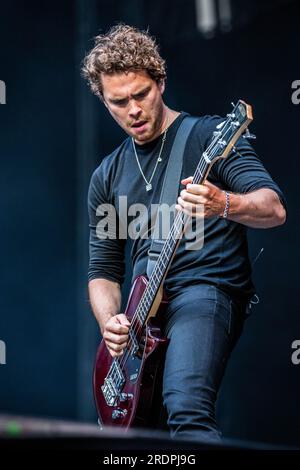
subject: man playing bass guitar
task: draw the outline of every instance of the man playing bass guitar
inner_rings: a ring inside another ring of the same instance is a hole
[[[248,255],[246,228],[268,228],[283,224],[286,217],[283,195],[256,155],[248,140],[240,137],[226,159],[219,159],[211,168],[203,184],[193,184],[192,178],[202,153],[209,148],[216,130],[222,129],[223,118],[205,115],[199,118],[187,140],[176,202],[176,212],[190,216],[193,220],[204,219],[204,243],[199,250],[188,250],[182,239],[164,282],[168,305],[162,320],[163,332],[169,340],[164,365],[162,397],[167,413],[171,437],[196,439],[207,442],[220,442],[221,436],[215,417],[215,406],[217,395],[229,356],[241,333],[244,324],[246,308],[254,292]],[[161,57],[154,39],[146,32],[123,24],[112,27],[107,33],[97,36],[94,48],[88,53],[84,61],[83,72],[92,90],[100,99],[114,120],[128,134],[128,138],[115,150],[103,159],[91,178],[88,199],[90,231],[89,295],[92,308],[111,358],[122,358],[129,341],[130,320],[121,311],[121,291],[125,270],[124,253],[126,238],[130,238],[129,226],[133,219],[121,217],[121,203],[125,197],[129,208],[139,203],[148,209],[147,228],[151,227],[151,206],[158,204],[170,152],[178,129],[186,114],[169,108],[163,100],[166,76],[165,63]],[[133,278],[146,272],[150,236],[137,236],[130,239],[133,268]],[[110,233],[103,234],[99,228],[105,215],[103,208],[108,205],[115,208],[117,221]]]

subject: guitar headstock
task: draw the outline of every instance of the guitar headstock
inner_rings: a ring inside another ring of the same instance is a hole
[[[228,113],[225,121],[218,125],[216,130],[213,134],[214,137],[210,145],[206,150],[206,159],[213,163],[220,158],[226,158],[229,153],[238,139],[247,128],[253,119],[252,110],[252,106],[241,100],[239,100],[229,115]]]

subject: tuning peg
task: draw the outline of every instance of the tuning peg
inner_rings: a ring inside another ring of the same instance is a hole
[[[221,123],[216,126],[216,129],[221,129],[224,125],[226,121],[222,121]]]
[[[248,127],[243,135],[243,138],[252,139],[256,139],[256,135],[253,134],[249,132],[249,131]]]
[[[227,143],[225,140],[219,139],[218,141],[218,145],[219,144],[221,148],[225,148]]]
[[[234,108],[236,106],[234,102],[231,102],[232,107]]]

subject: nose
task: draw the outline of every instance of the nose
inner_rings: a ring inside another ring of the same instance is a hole
[[[138,103],[134,100],[132,100],[130,101],[129,116],[132,118],[137,119],[140,115],[142,112],[142,110]]]

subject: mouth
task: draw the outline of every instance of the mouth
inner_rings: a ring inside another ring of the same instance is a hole
[[[132,125],[131,127],[137,130],[139,130],[143,128],[147,122],[148,121],[139,121],[133,124]]]

